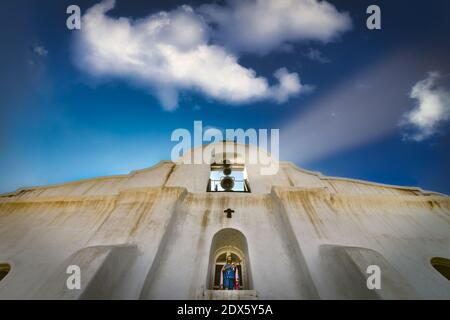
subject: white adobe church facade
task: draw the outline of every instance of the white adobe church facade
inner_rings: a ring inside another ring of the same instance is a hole
[[[450,200],[448,196],[415,188],[391,186],[356,180],[330,177],[301,169],[289,162],[279,162],[279,171],[274,175],[262,175],[260,165],[249,163],[239,152],[215,154],[209,164],[186,164],[182,162],[163,161],[153,167],[123,175],[89,179],[57,185],[21,189],[12,193],[0,195],[0,299],[450,299]],[[240,290],[220,290],[220,273],[227,255],[232,255],[240,275]],[[381,273],[381,289],[370,290],[367,286],[368,266],[378,266]],[[69,289],[67,267],[79,266],[81,273],[81,289]],[[223,190],[224,166],[229,166],[234,173],[232,189]],[[243,149],[252,152],[256,147],[246,145]],[[235,148],[234,142],[223,142]]]

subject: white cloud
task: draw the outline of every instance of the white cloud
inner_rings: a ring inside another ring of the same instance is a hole
[[[235,104],[250,102],[255,100],[270,99],[282,102],[308,88],[300,83],[299,76],[284,69],[277,71],[274,76],[279,80],[279,84],[270,87],[266,78],[257,76],[254,70],[239,65],[237,56],[230,53],[222,46],[210,44],[211,29],[204,19],[189,6],[182,6],[170,12],[160,12],[141,19],[117,18],[109,17],[105,13],[114,8],[115,0],[106,0],[89,9],[83,17],[81,31],[78,36],[77,43],[78,52],[77,59],[78,66],[92,75],[103,77],[114,77],[130,80],[155,92],[165,109],[172,110],[178,106],[178,90],[189,89],[197,90],[215,99]]]
[[[412,128],[412,131],[405,134],[406,139],[412,140],[420,142],[436,134],[441,124],[450,120],[450,87],[448,81],[448,77],[443,76],[436,72],[430,72],[426,78],[416,83],[413,87],[409,97],[417,101],[414,109],[404,114],[401,125],[408,128]]]
[[[304,92],[309,91],[313,89],[313,87],[308,85],[301,85],[299,77],[296,73],[289,73],[286,68],[281,68],[274,73],[274,77],[279,81],[279,84],[271,88],[272,95],[278,103],[283,103],[287,101],[291,95],[294,95],[300,91]]]
[[[229,0],[226,7],[215,4],[205,5],[200,8],[201,12],[205,14],[209,20],[217,25],[217,39],[227,47],[236,52],[267,53],[286,43],[308,40],[314,40],[326,43],[332,41],[338,36],[351,28],[351,20],[348,14],[338,12],[334,6],[326,1],[310,0]]]

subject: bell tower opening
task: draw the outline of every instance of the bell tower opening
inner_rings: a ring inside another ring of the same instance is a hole
[[[207,192],[251,192],[249,184],[246,170],[244,164],[232,163],[226,159],[221,163],[215,163],[211,164],[210,176],[208,182],[207,188]]]

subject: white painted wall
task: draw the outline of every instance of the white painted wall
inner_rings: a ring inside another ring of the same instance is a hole
[[[133,172],[128,175],[91,179],[60,185],[26,189],[0,196],[0,263],[10,263],[13,269],[0,283],[0,299],[71,298],[167,299],[215,298],[214,293],[206,292],[211,243],[215,234],[225,228],[233,228],[245,234],[248,246],[248,260],[253,281],[253,293],[242,291],[242,295],[267,299],[346,299],[365,298],[388,299],[395,298],[450,299],[450,283],[430,265],[430,259],[436,256],[450,258],[450,197],[413,188],[389,186],[360,181],[327,177],[297,168],[290,163],[282,162],[278,174],[271,176],[261,175],[258,165],[246,165],[252,193],[206,193],[209,165],[176,164],[166,161],[152,168]],[[65,267],[77,263],[86,269],[86,285],[79,294],[73,295],[64,290]],[[383,292],[361,292],[361,282],[365,280],[365,268],[376,261],[385,271]],[[235,210],[233,218],[227,219],[223,211],[228,208]]]

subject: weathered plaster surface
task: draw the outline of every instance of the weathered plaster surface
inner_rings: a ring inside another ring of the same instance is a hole
[[[11,272],[0,283],[0,299],[96,299],[218,299],[243,298],[276,299],[408,299],[412,298],[450,299],[450,283],[430,265],[430,259],[436,256],[450,258],[450,198],[444,195],[413,188],[390,186],[355,180],[328,177],[300,169],[288,162],[280,162],[280,169],[275,176],[261,176],[256,165],[248,165],[248,178],[253,193],[207,193],[206,189],[210,165],[190,165],[164,161],[154,167],[119,176],[96,178],[58,185],[24,189],[0,196],[0,263],[11,263]],[[245,236],[248,248],[247,262],[251,272],[251,288],[227,294],[209,289],[211,243],[216,233],[227,228],[238,230]],[[375,292],[365,289],[365,270],[369,264],[379,264],[383,273],[383,290]],[[78,291],[69,291],[64,287],[67,276],[65,270],[69,264],[78,264],[82,270],[83,288]],[[226,207],[235,210],[233,218],[227,219],[223,211]]]

